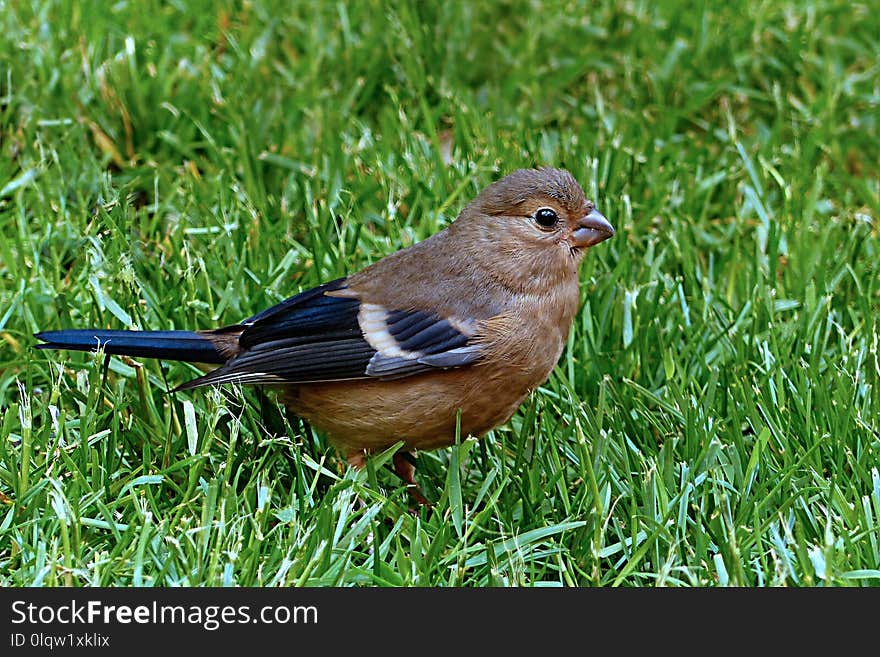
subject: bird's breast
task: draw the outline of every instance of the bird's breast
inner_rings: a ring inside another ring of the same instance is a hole
[[[545,381],[556,364],[564,347],[578,301],[576,285],[573,292],[564,290],[556,296],[530,298],[523,295],[503,313],[481,322],[477,338],[485,350],[480,360],[472,365],[416,375],[394,380],[367,379],[299,385],[288,387],[284,400],[293,411],[327,433],[331,440],[347,455],[361,450],[378,451],[402,439],[410,449],[432,449],[452,444],[455,440],[457,416],[461,416],[461,436],[481,435],[508,420],[531,390]]]

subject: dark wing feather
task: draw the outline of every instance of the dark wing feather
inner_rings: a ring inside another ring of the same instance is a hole
[[[374,304],[369,305],[372,319],[367,326],[361,323],[362,302],[353,295],[328,297],[327,293],[345,289],[345,279],[338,279],[290,298],[246,320],[235,328],[241,330],[238,340],[239,353],[217,370],[182,385],[180,389],[236,381],[242,383],[302,383],[372,378],[393,379],[442,368],[458,367],[476,361],[480,355],[479,347],[468,343],[470,337],[447,319],[422,311],[387,310]],[[228,334],[228,328],[219,330],[217,334]]]
[[[339,278],[334,280],[304,291],[262,311],[241,322],[242,325],[250,326],[272,317],[286,314],[298,307],[305,308],[309,307],[309,302],[319,297],[323,297],[326,292],[339,290],[346,287],[346,278]]]
[[[360,304],[357,299],[326,296],[326,292],[336,291],[344,288],[345,279],[337,279],[290,298],[242,322],[245,327],[239,339],[239,345],[244,349],[263,343],[291,337],[302,337],[310,340],[329,341],[339,339],[356,338],[361,334],[357,319]]]

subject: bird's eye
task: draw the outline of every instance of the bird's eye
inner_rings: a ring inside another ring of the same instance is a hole
[[[553,210],[549,208],[540,208],[535,214],[535,221],[542,227],[547,228],[551,228],[555,226],[559,219],[557,213]]]

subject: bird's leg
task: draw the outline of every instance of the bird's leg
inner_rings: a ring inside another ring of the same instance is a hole
[[[423,495],[418,484],[415,480],[415,465],[413,461],[414,457],[410,452],[402,451],[398,451],[393,456],[393,462],[395,471],[407,484],[407,490],[411,498],[420,506],[431,506],[429,501]]]
[[[356,470],[362,470],[366,465],[366,452],[362,450],[351,451],[346,454],[346,459],[350,466]],[[371,528],[366,537],[367,549],[368,553],[372,556],[374,548],[373,546],[374,538],[374,534]],[[358,493],[356,500],[361,511],[365,511],[367,507],[366,503]]]
[[[366,453],[362,450],[357,450],[355,451],[351,451],[347,453],[346,458],[350,466],[356,470],[360,470],[364,468],[366,464]]]
[[[396,474],[402,478],[407,485],[407,490],[412,500],[420,506],[431,506],[430,502],[424,497],[417,482],[415,480],[415,466],[413,461],[414,457],[410,452],[403,451],[399,451],[394,454],[393,459],[394,470]],[[346,458],[350,466],[358,470],[363,469],[366,465],[367,453],[362,450],[348,452]]]

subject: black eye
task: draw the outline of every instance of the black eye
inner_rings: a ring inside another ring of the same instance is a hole
[[[559,218],[555,211],[549,208],[540,208],[535,215],[535,221],[541,226],[545,228],[551,228],[557,224]]]

